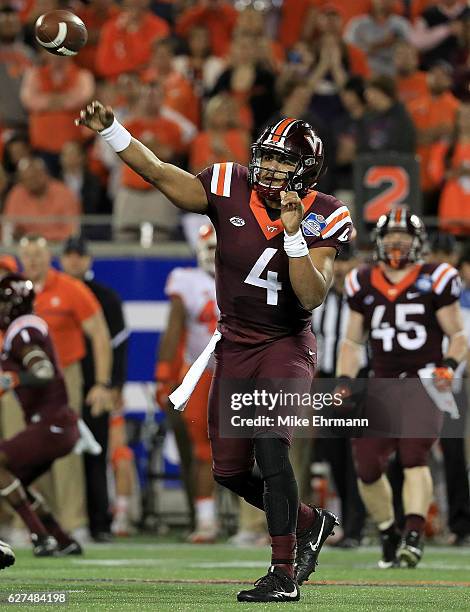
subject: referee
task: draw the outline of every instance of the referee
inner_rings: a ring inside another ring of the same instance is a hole
[[[334,379],[339,345],[345,332],[349,309],[344,290],[345,277],[358,263],[353,245],[345,244],[336,259],[333,282],[329,292],[322,305],[313,311],[312,327],[317,339],[318,369],[317,376],[324,379]],[[341,502],[341,512],[343,528],[343,537],[336,545],[343,548],[356,548],[360,545],[365,518],[365,510],[359,495],[350,438],[333,437],[315,439],[315,448],[316,460],[324,460],[329,463],[337,492]],[[364,367],[367,360],[364,354]],[[364,375],[362,370],[359,377]]]
[[[127,346],[128,332],[125,325],[121,298],[110,288],[93,280],[92,261],[86,242],[81,236],[73,236],[65,242],[61,259],[61,266],[66,273],[84,282],[93,293],[101,306],[108,326],[113,352],[113,364],[111,378],[108,384],[112,391],[114,402],[114,409],[120,409],[122,405],[122,389],[126,379],[127,359]],[[111,540],[111,516],[109,510],[107,471],[108,437],[109,431],[109,413],[106,412],[97,417],[91,415],[90,406],[83,404],[82,417],[104,450],[98,456],[84,454],[88,516],[91,536],[96,542],[106,542]],[[84,397],[94,383],[94,361],[92,348],[87,340],[86,354],[82,361],[84,388]]]

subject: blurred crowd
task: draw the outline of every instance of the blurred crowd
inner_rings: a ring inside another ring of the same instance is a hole
[[[81,215],[112,215],[112,224],[93,223],[81,228],[87,238],[133,240],[144,222],[151,224],[159,240],[181,238],[181,217],[165,198],[126,166],[92,132],[73,124],[80,109],[95,97],[112,106],[119,120],[164,161],[176,162],[194,173],[215,162],[230,160],[244,164],[249,163],[251,141],[267,123],[287,115],[304,119],[314,126],[326,143],[328,171],[318,187],[353,202],[353,162],[360,153],[395,152],[419,155],[425,215],[439,217],[440,228],[455,234],[470,234],[470,177],[470,8],[465,0],[233,0],[88,0],[0,0],[0,195],[3,239],[10,242],[29,232],[39,232],[52,241],[62,240],[79,229]],[[35,44],[34,23],[40,14],[56,8],[69,8],[81,17],[88,28],[88,45],[75,57],[54,56]]]

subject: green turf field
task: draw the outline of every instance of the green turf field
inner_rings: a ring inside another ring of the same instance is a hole
[[[315,575],[316,581],[301,587],[301,602],[281,604],[237,604],[235,597],[237,591],[265,573],[269,559],[267,550],[235,548],[224,544],[209,546],[194,546],[176,543],[154,544],[148,538],[123,541],[107,545],[89,545],[83,557],[60,559],[34,559],[28,550],[18,550],[16,564],[0,573],[0,610],[16,608],[38,610],[50,609],[110,610],[219,611],[237,609],[293,609],[317,611],[411,611],[432,610],[436,612],[451,610],[470,611],[470,549],[427,548],[423,562],[418,569],[382,570],[374,569],[379,554],[377,548],[365,548],[355,551],[341,551],[326,547],[320,557],[320,565]],[[24,591],[68,591],[68,605],[7,605],[3,603],[8,594]]]

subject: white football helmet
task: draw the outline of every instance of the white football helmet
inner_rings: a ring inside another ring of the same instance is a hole
[[[215,276],[215,254],[217,241],[216,240],[216,235],[214,227],[210,224],[206,224],[200,227],[197,245],[197,249],[196,253],[199,267],[212,276]]]

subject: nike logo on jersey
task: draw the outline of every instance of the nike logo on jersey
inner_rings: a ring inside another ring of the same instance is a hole
[[[408,299],[414,299],[420,296],[421,295],[420,292],[407,292],[406,297]]]
[[[276,597],[281,597],[285,596],[286,597],[293,598],[297,597],[298,591],[296,586],[293,591],[289,593],[288,592],[278,591],[273,592],[273,596]]]
[[[314,353],[309,347],[308,349],[308,354],[309,356],[313,356],[315,355],[315,351]]]
[[[53,425],[50,426],[50,431],[53,433],[63,433],[64,429],[60,427]]]
[[[245,225],[245,221],[243,218],[236,216],[234,216],[229,219],[232,224],[237,227],[241,227]]]

